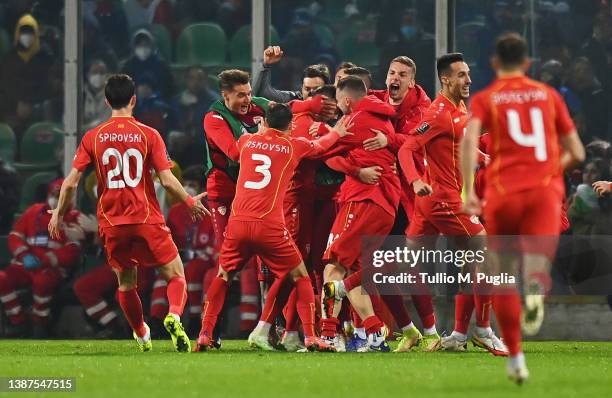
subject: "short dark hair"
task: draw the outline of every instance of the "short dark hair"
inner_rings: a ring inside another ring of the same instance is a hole
[[[302,80],[305,78],[321,78],[324,82],[324,84],[329,84],[331,80],[329,68],[324,64],[316,64],[308,66],[304,70],[302,76]]]
[[[416,76],[416,72],[417,68],[416,69],[416,64],[412,59],[407,56],[398,56],[394,58],[393,58],[390,63],[394,63],[395,62],[403,64],[409,67],[413,70],[413,75]]]
[[[112,109],[120,109],[125,107],[129,104],[131,99],[135,94],[135,84],[132,78],[125,74],[113,74],[108,79],[105,86],[105,97]]]
[[[330,84],[326,84],[326,85],[319,87],[311,92],[311,96],[319,95],[319,94],[327,97],[331,99],[335,100],[336,92],[336,88],[334,85]]]
[[[250,79],[249,73],[241,70],[235,69],[231,69],[222,71],[218,76],[219,80],[219,86],[222,91],[233,91],[234,86],[248,84]]]
[[[510,68],[521,65],[527,57],[528,53],[528,48],[527,43],[522,36],[517,33],[509,32],[510,33],[505,33],[499,36],[496,43],[496,54],[503,67]]]
[[[354,67],[358,66],[352,62],[348,61],[342,61],[336,68],[336,73],[338,70],[345,69]]]
[[[348,75],[357,76],[365,76],[371,79],[371,72],[367,69],[362,67],[356,66],[354,67],[346,68],[344,72]]]
[[[366,96],[367,92],[365,84],[362,79],[356,76],[347,76],[339,81],[337,86],[337,90],[340,91],[348,90],[360,97]]]
[[[437,60],[436,67],[439,80],[443,75],[448,75],[452,70],[451,65],[457,62],[465,62],[464,58],[462,53],[450,53],[440,56]]]
[[[270,106],[266,112],[265,117],[267,123],[270,128],[272,128],[283,131],[288,129],[291,123],[293,116],[291,109],[287,104],[277,103],[272,106]]]

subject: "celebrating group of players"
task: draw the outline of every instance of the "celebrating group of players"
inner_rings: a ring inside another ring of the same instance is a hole
[[[429,238],[443,234],[466,245],[486,232],[479,219],[484,186],[484,218],[489,235],[558,235],[561,229],[562,173],[584,157],[584,150],[561,97],[552,88],[527,78],[527,45],[519,35],[508,33],[499,37],[492,63],[499,78],[471,100],[469,115],[464,101],[470,96],[470,70],[460,53],[444,54],[436,63],[442,89],[433,103],[416,83],[416,65],[409,57],[399,56],[390,62],[385,90],[371,90],[368,70],[343,64],[336,73],[335,85],[321,65],[305,68],[302,92],[271,100],[253,96],[248,73],[230,69],[219,74],[222,99],[214,104],[204,118],[208,157],[207,189],[209,210],[200,202],[204,195],[190,196],[170,171],[171,164],[159,133],[131,117],[136,100],[133,81],[123,74],[109,77],[104,91],[112,111],[111,119],[88,132],[81,141],[71,171],[63,183],[58,205],[48,226],[51,236],[62,234],[61,221],[86,166],[94,164],[98,180],[98,219],[107,259],[119,279],[118,300],[142,351],[151,350],[151,339],[136,289],[136,267],[156,266],[167,281],[169,312],[163,322],[179,352],[192,350],[180,320],[187,295],[183,266],[155,198],[151,170],[155,171],[165,189],[189,206],[194,219],[211,215],[215,231],[215,243],[219,250],[219,271],[208,287],[203,307],[200,333],[194,351],[206,351],[215,345],[215,328],[232,276],[254,261],[270,284],[259,323],[248,339],[251,346],[273,350],[269,340],[270,328],[283,310],[286,330],[280,343],[289,351],[388,351],[386,319],[391,316],[402,332],[397,352],[409,351],[417,346],[427,351],[466,349],[468,324],[475,308],[477,325],[472,342],[496,355],[508,355],[508,376],[519,383],[529,377],[520,345],[521,300],[515,287],[509,285],[501,293],[462,291],[456,297],[455,329],[449,337],[439,337],[432,299],[425,289],[411,297],[424,328],[422,333],[413,325],[401,294],[379,294],[374,286],[360,286],[373,265],[361,261],[378,248],[394,226],[400,203],[408,219],[407,246],[422,247]],[[551,282],[541,266],[525,277],[535,297],[542,297]],[[530,247],[524,261],[547,265],[549,255]],[[345,345],[340,332],[342,321],[353,321],[354,337]],[[490,326],[490,308],[494,309],[505,342],[497,338]],[[268,64],[279,61],[283,51],[278,47],[269,47],[264,54]],[[541,298],[526,301],[527,311],[542,312]],[[298,319],[302,327],[304,341],[299,340]],[[485,174],[473,179],[479,165]]]

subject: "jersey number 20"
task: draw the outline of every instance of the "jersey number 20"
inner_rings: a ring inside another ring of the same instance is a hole
[[[270,166],[271,168],[271,159],[267,155],[259,154],[252,154],[251,156],[252,160],[262,162],[262,164],[255,167],[255,172],[263,175],[263,178],[259,181],[256,182],[252,181],[245,181],[244,187],[248,189],[262,189],[266,187],[270,183],[271,179]]]
[[[143,157],[139,150],[132,148],[127,149],[122,155],[116,148],[107,148],[103,154],[102,159],[103,165],[108,165],[112,156],[116,159],[116,166],[107,172],[107,185],[108,189],[112,189],[125,188],[126,185],[133,188],[137,186],[141,180],[143,167]],[[131,177],[130,172],[130,157],[134,157],[136,161],[136,173],[134,178]],[[122,174],[122,178],[115,179],[115,178]]]
[[[534,107],[529,110],[531,124],[532,134],[528,135],[522,131],[520,118],[518,112],[511,109],[507,111],[507,114],[509,133],[512,139],[519,145],[526,147],[532,147],[535,151],[535,157],[538,161],[543,162],[547,160],[547,153],[545,132],[542,112],[540,108]]]

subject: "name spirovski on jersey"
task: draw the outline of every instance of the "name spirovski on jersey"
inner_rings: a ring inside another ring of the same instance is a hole
[[[547,92],[542,89],[531,89],[527,91],[519,90],[513,91],[497,92],[492,95],[492,100],[496,105],[505,104],[523,104],[538,101],[543,101],[547,100],[548,96]]]
[[[98,135],[100,143],[109,142],[118,142],[135,143],[139,143],[143,142],[142,134],[138,133],[102,133]]]
[[[274,144],[258,141],[249,140],[245,145],[246,148],[249,148],[261,150],[273,152],[276,152],[288,154],[290,153],[290,147],[286,145]]]

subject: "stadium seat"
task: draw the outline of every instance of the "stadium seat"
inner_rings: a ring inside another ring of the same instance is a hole
[[[250,24],[243,26],[234,34],[229,43],[229,48],[230,62],[232,66],[242,69],[249,69],[251,66],[251,49],[252,43],[251,30],[252,28]],[[272,25],[270,31],[270,45],[280,45],[280,39],[278,33]]]
[[[171,36],[167,29],[164,25],[158,24],[154,24],[148,27],[148,28],[155,38],[158,50],[162,57],[168,62],[172,62],[173,58],[173,45]]]
[[[177,63],[181,65],[187,66],[196,64],[205,67],[216,67],[224,64],[226,57],[226,46],[227,40],[226,35],[221,26],[215,23],[197,23],[186,26],[179,36],[176,49]]]
[[[40,172],[34,174],[25,180],[22,187],[20,199],[19,210],[20,212],[24,212],[27,208],[37,201],[37,194],[43,190],[46,192],[46,187],[49,183],[58,177],[57,172]],[[42,185],[45,188],[41,188]]]
[[[0,123],[0,158],[7,163],[11,164],[14,162],[16,149],[16,138],[14,133],[10,126],[4,123]]]
[[[58,152],[61,151],[63,142],[63,134],[58,125],[50,122],[41,122],[31,125],[26,131],[22,139],[20,153],[20,161],[13,164],[18,171],[40,171],[47,170],[58,165],[60,157]]]
[[[10,51],[12,46],[11,43],[9,36],[5,30],[1,28],[0,29],[0,58],[1,60],[4,56],[6,54]]]
[[[377,66],[379,62],[380,50],[373,41],[361,39],[358,31],[354,30],[355,31],[350,31],[340,37],[337,44],[340,59],[353,62],[358,65],[365,67]]]

